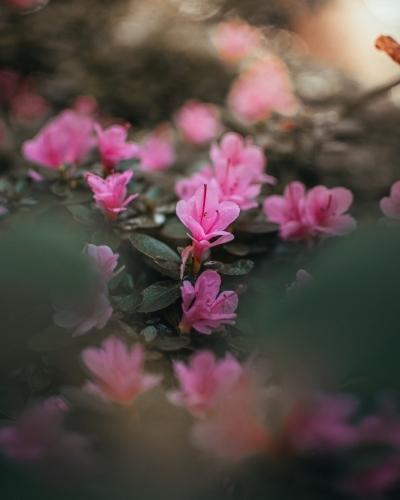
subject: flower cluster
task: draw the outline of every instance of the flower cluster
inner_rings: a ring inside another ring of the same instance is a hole
[[[329,189],[324,186],[316,186],[305,193],[305,186],[299,182],[293,182],[285,188],[283,196],[274,195],[267,198],[264,203],[263,208],[268,220],[280,224],[280,236],[287,240],[308,240],[313,237],[319,237],[323,238],[347,234],[356,229],[356,221],[346,213],[354,199],[350,190],[341,187]]]

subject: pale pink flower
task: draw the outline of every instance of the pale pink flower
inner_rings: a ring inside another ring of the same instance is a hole
[[[256,28],[251,26],[239,19],[235,19],[219,24],[214,35],[214,42],[221,57],[225,60],[231,62],[237,62],[254,53],[262,44],[262,33]]]
[[[305,186],[299,182],[291,182],[284,190],[283,196],[273,195],[268,197],[264,202],[263,209],[269,221],[280,224],[280,236],[284,239],[302,240],[308,237],[308,232],[304,214],[305,196]]]
[[[103,169],[108,173],[113,172],[117,163],[124,160],[139,156],[138,155],[140,148],[136,143],[130,141],[126,141],[127,137],[127,132],[130,125],[128,124],[124,127],[117,125],[113,125],[102,131],[100,124],[95,123],[94,127],[98,137],[98,147],[100,152]]]
[[[174,362],[174,368],[175,374],[178,379],[180,387],[180,391],[172,391],[168,394],[168,398],[171,403],[184,406],[197,418],[204,418],[210,414],[220,398],[227,394],[237,382],[243,370],[241,366],[233,356],[229,353],[223,360],[217,360],[212,352],[208,351],[201,351],[191,357],[188,366],[181,362]]]
[[[82,115],[72,110],[65,110],[43,127],[34,139],[25,142],[22,149],[23,155],[29,160],[48,168],[55,169],[67,164],[72,166],[73,168],[85,160],[95,143],[92,135],[93,127],[93,121],[90,117]]]
[[[358,407],[357,401],[353,396],[340,394],[334,395],[316,394],[308,400],[302,400],[291,409],[284,425],[285,438],[290,447],[299,453],[316,452],[334,452],[355,445],[358,439],[358,428],[349,421]]]
[[[351,191],[344,188],[337,188],[329,189],[324,186],[316,186],[305,193],[305,186],[299,182],[293,182],[285,188],[283,196],[270,196],[264,201],[263,209],[269,221],[280,223],[280,236],[284,239],[300,240],[318,236],[322,238],[348,234],[356,229],[356,222],[350,215],[345,214],[352,202],[353,198]]]
[[[187,201],[193,196],[194,196],[197,190],[206,184],[211,185],[218,190],[218,187],[214,174],[212,167],[208,166],[204,166],[200,171],[196,172],[188,179],[183,179],[177,182],[175,186],[175,191],[178,197],[182,200]]]
[[[195,195],[187,201],[182,200],[177,203],[176,212],[178,217],[185,226],[191,231],[194,249],[194,258],[201,262],[201,258],[204,251],[211,247],[231,241],[234,237],[231,233],[225,230],[239,215],[240,209],[237,204],[227,201],[219,202],[218,192],[213,186],[205,184],[196,191]]]
[[[198,277],[194,287],[189,281],[184,281],[181,287],[182,298],[183,302],[182,308],[183,314],[180,325],[180,329],[182,333],[189,333],[192,327],[201,333],[207,334],[221,330],[223,324],[234,324],[233,319],[237,316],[234,312],[238,305],[238,297],[236,292],[230,291],[225,291],[218,295],[221,283],[221,279],[218,273],[213,270],[207,270]]]
[[[305,206],[305,219],[308,227],[309,235],[316,236],[325,237],[348,234],[356,229],[356,221],[346,213],[353,201],[353,196],[350,190],[341,187],[329,189],[324,186],[316,186],[308,191]]]
[[[22,414],[13,424],[2,428],[0,432],[0,449],[7,458],[20,466],[24,467],[52,481],[62,481],[81,478],[87,471],[90,466],[90,461],[86,452],[89,442],[85,437],[62,429],[62,421],[63,415],[68,409],[66,403],[60,398],[54,397],[44,402],[44,404],[27,409]]]
[[[140,150],[137,156],[140,160],[140,167],[142,170],[153,171],[158,171],[166,169],[173,164],[174,160],[174,150],[173,150],[171,133],[167,125],[162,124],[151,134],[147,138],[144,143],[140,148]]]
[[[91,280],[88,286],[88,290],[85,297],[72,298],[64,297],[59,297],[53,300],[53,306],[56,312],[53,316],[53,320],[55,324],[72,332],[72,336],[78,336],[86,333],[93,328],[99,330],[103,328],[111,317],[113,310],[108,299],[108,291],[107,284],[122,268],[114,274],[114,270],[117,264],[118,254],[114,254],[110,248],[106,246],[97,246],[90,244],[85,247],[83,254],[91,268]]]
[[[255,454],[269,454],[271,447],[270,431],[261,422],[259,412],[260,395],[254,386],[253,377],[249,367],[245,367],[231,389],[222,395],[207,418],[197,421],[192,432],[192,438],[196,446],[225,460],[236,461],[244,459]]]
[[[302,269],[300,269],[296,274],[296,281],[291,283],[290,287],[286,285],[286,295],[288,296],[292,296],[293,294],[297,294],[298,291],[302,289],[310,283],[312,282],[313,278],[311,274],[310,274],[306,271]]]
[[[133,174],[133,170],[129,169],[122,173],[113,173],[104,179],[92,173],[87,173],[86,179],[90,187],[94,193],[94,198],[97,204],[104,213],[107,218],[111,220],[115,220],[120,212],[125,211],[127,206],[132,200],[138,196],[137,194],[127,197],[127,186]]]
[[[382,198],[380,202],[380,207],[385,216],[391,218],[400,220],[400,181],[396,181],[392,186],[390,192],[390,196]]]
[[[195,146],[200,146],[206,144],[217,137],[221,130],[221,124],[217,109],[214,105],[202,103],[196,100],[188,100],[181,108],[176,111],[174,118],[176,124],[180,131],[185,142]]]
[[[94,381],[85,383],[84,389],[108,400],[115,401],[124,405],[131,405],[136,397],[141,393],[149,389],[160,382],[162,378],[161,376],[146,374],[143,369],[144,361],[144,350],[140,344],[135,345],[132,349],[128,348],[123,341],[114,336],[106,339],[102,344],[100,348],[86,348],[82,354],[82,360],[91,373]]]
[[[292,115],[297,111],[298,105],[297,101],[292,92],[286,69],[280,60],[273,58],[263,58],[254,63],[252,66],[235,81],[228,96],[228,104],[231,110],[240,117],[250,122],[256,121],[269,118],[272,111],[285,115]]]

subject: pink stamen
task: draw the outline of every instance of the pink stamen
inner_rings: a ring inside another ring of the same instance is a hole
[[[201,222],[201,226],[203,222],[203,218],[208,214],[205,211],[206,202],[207,190],[207,184],[204,184],[203,202],[202,207]]]

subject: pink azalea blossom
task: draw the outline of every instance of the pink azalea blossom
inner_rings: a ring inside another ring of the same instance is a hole
[[[270,196],[264,201],[263,209],[269,221],[280,223],[280,236],[284,239],[301,240],[317,236],[322,237],[328,237],[348,234],[356,228],[356,222],[349,214],[344,214],[352,203],[353,197],[351,191],[344,188],[329,189],[324,186],[317,186],[313,188],[306,194],[304,185],[299,182],[293,182],[285,188],[283,196]]]
[[[94,198],[97,204],[104,213],[107,218],[111,220],[115,220],[120,212],[125,211],[127,205],[139,195],[130,195],[127,199],[127,186],[134,172],[130,169],[122,173],[114,173],[110,175],[105,179],[91,173],[87,173],[86,179],[90,187],[94,193]]]
[[[171,133],[167,125],[162,124],[151,134],[147,138],[137,155],[140,160],[140,167],[142,170],[153,171],[159,171],[167,168],[173,164],[174,160],[174,151],[172,145],[172,140]]]
[[[90,96],[80,95],[82,96],[77,96],[74,100],[72,104],[72,108],[78,112],[79,114],[92,116],[96,113],[97,109],[97,103],[94,97]]]
[[[207,334],[221,330],[223,324],[234,324],[233,319],[237,316],[234,312],[238,305],[238,297],[236,292],[230,291],[225,291],[218,295],[221,283],[221,279],[218,273],[213,270],[207,270],[198,277],[194,287],[189,281],[184,281],[181,287],[182,298],[183,302],[183,314],[180,325],[180,329],[182,333],[189,333],[192,327],[201,333]]]
[[[261,423],[258,405],[260,397],[254,385],[253,377],[249,367],[245,367],[236,382],[230,390],[221,394],[211,413],[205,419],[197,421],[192,432],[192,439],[197,447],[225,460],[236,461],[244,459],[255,454],[269,454],[271,447],[271,439],[269,430]]]
[[[60,398],[55,397],[45,401],[43,405],[36,406],[25,410],[19,418],[11,425],[4,427],[0,430],[0,448],[3,454],[11,461],[53,481],[67,481],[80,478],[87,472],[91,462],[85,451],[89,444],[88,440],[82,436],[62,429],[62,421],[63,415],[68,409],[66,403]]]
[[[209,351],[201,351],[191,357],[188,366],[181,362],[174,362],[174,370],[179,382],[180,390],[169,392],[168,399],[174,404],[185,406],[196,418],[203,418],[210,414],[220,398],[228,393],[236,383],[242,372],[242,367],[230,353],[222,360],[216,360],[215,355]]]
[[[234,19],[218,25],[214,38],[214,42],[221,57],[228,62],[237,62],[254,53],[262,44],[262,34],[258,29],[247,24],[239,19]]]
[[[195,146],[201,146],[216,138],[219,134],[221,129],[221,125],[216,107],[211,104],[206,104],[196,100],[190,100],[185,102],[184,106],[177,110],[174,117],[175,122],[181,133],[185,142]]]
[[[285,437],[290,447],[299,453],[314,452],[332,452],[353,446],[358,441],[358,431],[355,425],[349,421],[356,411],[357,405],[357,400],[349,395],[331,395],[317,394],[309,400],[302,400],[291,409],[284,426]]]
[[[211,247],[233,240],[234,236],[229,232],[224,230],[239,216],[240,209],[238,205],[229,201],[224,201],[219,204],[219,199],[217,189],[210,185],[204,184],[204,186],[199,188],[196,192],[194,196],[187,201],[182,200],[177,203],[176,212],[178,217],[185,226],[191,231],[194,249],[194,258],[200,263],[203,252]]]
[[[103,131],[97,122],[94,127],[98,137],[98,145],[104,170],[108,173],[113,172],[117,163],[123,160],[129,159],[137,156],[140,149],[138,145],[134,142],[126,141],[129,124],[124,127],[117,125],[113,125]]]
[[[398,181],[392,185],[390,192],[390,196],[382,198],[380,202],[380,207],[385,216],[394,219],[400,220],[400,181]]]
[[[312,282],[313,278],[311,274],[310,274],[306,271],[302,269],[296,273],[296,281],[291,283],[290,287],[286,285],[287,286],[286,290],[286,294],[287,296],[291,296],[299,291]]]
[[[46,99],[37,93],[24,88],[20,90],[17,94],[13,96],[9,103],[10,114],[13,119],[22,124],[32,122],[45,116],[50,111],[50,106]]]
[[[292,115],[297,111],[298,105],[290,87],[289,79],[285,68],[283,64],[280,60],[272,58],[264,58],[259,60],[243,73],[234,83],[228,96],[228,104],[231,110],[240,117],[250,122],[256,121],[269,118],[272,111],[285,115]]]
[[[214,177],[214,173],[212,167],[208,166],[204,166],[200,171],[196,172],[188,179],[183,179],[177,182],[175,187],[175,191],[178,197],[182,200],[187,201],[194,196],[197,190],[206,184],[218,189],[217,181]]]
[[[117,264],[118,254],[114,254],[110,248],[106,246],[96,246],[89,243],[83,251],[83,255],[87,260],[88,264],[91,268],[91,280],[88,286],[89,289],[84,297],[73,298],[59,297],[53,300],[53,306],[56,312],[53,316],[53,320],[55,324],[72,332],[72,336],[78,336],[86,333],[93,328],[100,330],[105,326],[111,316],[113,311],[108,299],[108,289],[107,284],[122,268],[117,273],[113,272]]]
[[[124,405],[131,405],[136,397],[142,392],[147,390],[160,382],[162,377],[155,375],[146,374],[143,370],[144,358],[144,349],[138,344],[130,350],[123,341],[114,336],[106,339],[102,344],[100,348],[88,348],[83,351],[82,356],[82,360],[91,373],[94,381],[85,383],[84,389],[90,392],[109,400],[117,402]]]
[[[23,144],[22,152],[26,159],[48,168],[55,169],[67,164],[72,166],[73,168],[85,160],[94,145],[94,139],[92,135],[93,127],[93,121],[90,117],[82,115],[72,110],[65,110],[44,127],[34,139],[27,141]]]

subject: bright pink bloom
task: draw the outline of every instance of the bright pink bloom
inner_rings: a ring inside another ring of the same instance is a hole
[[[72,110],[65,110],[44,127],[34,139],[24,142],[22,150],[25,158],[48,168],[58,168],[66,164],[76,167],[80,163],[85,160],[88,154],[94,145],[94,139],[92,135],[93,127],[93,121],[90,117],[82,115]]]
[[[212,167],[208,166],[204,166],[200,171],[196,172],[188,179],[183,179],[177,182],[175,186],[175,190],[178,197],[182,200],[187,201],[194,196],[197,190],[206,184],[210,185],[214,188],[218,189],[218,187],[214,174]]]
[[[282,62],[278,59],[264,58],[259,60],[255,63],[235,81],[228,96],[228,105],[233,112],[245,120],[252,122],[269,118],[272,111],[286,115],[292,115],[297,111],[298,105],[290,87],[289,79],[285,68]]]
[[[122,160],[130,159],[138,155],[140,148],[135,142],[126,141],[129,124],[127,126],[123,127],[119,125],[113,125],[103,131],[97,122],[94,127],[98,137],[98,145],[104,170],[109,173],[114,171],[116,164]]]
[[[167,168],[174,163],[174,151],[172,145],[172,140],[171,133],[167,125],[162,124],[151,134],[147,138],[143,146],[141,146],[138,156],[140,160],[140,167],[142,170],[153,171],[159,171]]]
[[[168,398],[173,404],[185,406],[196,418],[203,418],[210,414],[220,398],[227,394],[237,382],[243,370],[241,366],[233,356],[229,354],[222,360],[216,360],[215,355],[209,351],[201,351],[191,357],[188,366],[181,362],[174,362],[174,370],[179,382],[180,390],[169,393]]]
[[[380,202],[380,207],[385,216],[391,218],[400,220],[400,181],[398,181],[392,185],[390,192],[390,196],[382,198]]]
[[[195,328],[198,332],[206,334],[221,330],[223,324],[234,324],[233,319],[237,316],[234,312],[238,305],[238,298],[237,293],[230,291],[225,291],[218,295],[221,283],[221,279],[218,273],[213,270],[207,270],[198,277],[194,287],[189,281],[184,281],[181,287],[182,298],[183,302],[183,314],[180,326],[182,332],[190,332],[191,328]]]
[[[351,191],[344,188],[329,189],[324,186],[317,186],[305,193],[305,186],[299,182],[293,182],[285,188],[283,196],[272,195],[264,201],[263,209],[269,221],[280,223],[280,236],[285,239],[299,240],[317,236],[322,237],[329,237],[348,234],[356,228],[356,222],[349,214],[344,214],[352,203],[353,197]]]
[[[62,422],[63,414],[69,409],[62,399],[55,397],[45,401],[43,405],[30,408],[24,411],[22,415],[11,425],[5,427],[0,430],[0,449],[8,459],[52,481],[77,479],[87,472],[90,462],[85,450],[89,443],[87,439],[80,435],[62,429]]]
[[[240,210],[237,204],[227,201],[219,202],[218,191],[212,186],[206,184],[197,190],[194,196],[187,201],[182,200],[177,203],[176,211],[177,215],[181,221],[192,233],[192,237],[194,248],[194,258],[201,262],[201,257],[204,251],[211,247],[233,240],[234,236],[225,230],[239,215]]]
[[[195,146],[200,146],[206,144],[219,135],[221,129],[221,125],[216,107],[211,104],[206,104],[196,100],[188,100],[180,109],[176,111],[174,118],[175,122],[181,133],[185,142]]]
[[[355,425],[349,422],[350,418],[354,415],[357,407],[357,400],[349,395],[328,395],[318,394],[309,400],[303,400],[292,408],[285,422],[285,437],[291,448],[300,453],[315,452],[331,452],[352,446],[358,441],[358,431]]]
[[[214,38],[214,42],[221,57],[225,60],[231,62],[236,62],[254,53],[262,45],[262,34],[258,29],[247,24],[239,19],[234,19],[218,25]]]
[[[223,459],[238,461],[258,453],[269,453],[271,445],[270,432],[261,422],[258,407],[260,398],[254,386],[252,374],[246,366],[233,387],[228,391],[223,393],[207,418],[196,423],[191,436],[196,446]]]
[[[305,186],[299,182],[293,182],[285,187],[283,196],[274,195],[267,198],[264,203],[263,208],[268,220],[280,224],[280,236],[284,239],[289,239],[298,240],[308,238],[308,233],[304,215],[305,195]]]
[[[91,173],[87,173],[86,179],[90,187],[94,193],[94,198],[97,204],[105,214],[108,219],[115,220],[120,212],[125,211],[127,206],[132,200],[138,196],[137,194],[131,195],[127,198],[127,186],[133,174],[133,170],[129,169],[122,173],[114,173],[110,175],[105,179]]]
[[[307,193],[305,208],[305,219],[308,227],[309,235],[314,236],[327,237],[331,236],[348,234],[356,229],[356,222],[350,215],[344,214],[349,208],[353,200],[353,196],[350,190],[341,187],[329,189],[324,186],[316,186]]]
[[[162,378],[161,376],[147,374],[143,371],[144,359],[144,350],[139,343],[130,350],[123,341],[114,336],[106,339],[102,344],[100,348],[88,348],[83,351],[82,356],[82,360],[93,376],[94,382],[86,382],[84,389],[111,401],[115,401],[124,405],[130,405],[139,394],[149,389],[160,382]]]
[[[287,296],[291,296],[299,291],[312,282],[313,278],[311,274],[310,274],[306,271],[302,269],[296,273],[296,281],[292,283],[290,287],[286,285],[287,286],[286,290],[286,294]]]
[[[72,298],[59,297],[53,301],[53,306],[56,312],[53,316],[53,320],[55,324],[72,332],[72,336],[78,336],[86,333],[93,328],[100,330],[104,327],[111,316],[113,311],[108,299],[108,289],[107,284],[122,268],[116,273],[114,273],[118,258],[118,254],[114,254],[110,248],[106,246],[96,246],[89,243],[83,251],[83,255],[87,258],[88,264],[91,268],[92,273],[88,292],[84,298]]]

